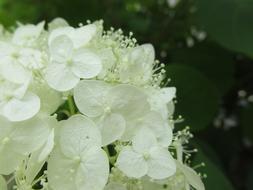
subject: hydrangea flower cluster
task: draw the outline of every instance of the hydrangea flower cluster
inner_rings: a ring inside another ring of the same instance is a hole
[[[176,90],[174,87],[162,87],[165,76],[164,65],[155,60],[155,51],[151,44],[138,45],[132,34],[124,36],[122,31],[111,29],[104,32],[103,21],[89,22],[76,28],[70,27],[65,20],[58,18],[47,25],[43,22],[36,25],[30,24],[26,25],[20,24],[11,32],[2,28],[0,38],[0,175],[0,190],[10,189],[25,190],[41,189],[46,190],[160,190],[164,189],[175,190],[188,190],[193,188],[197,190],[204,190],[204,186],[199,175],[188,165],[189,154],[184,146],[192,136],[187,129],[175,132],[173,116]]]

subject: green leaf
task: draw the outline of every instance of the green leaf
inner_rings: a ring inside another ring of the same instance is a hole
[[[252,190],[253,188],[253,165],[251,165],[247,179],[246,184],[247,190]]]
[[[187,48],[177,49],[171,52],[170,58],[173,63],[180,64],[184,64],[190,67],[192,67],[200,71],[212,81],[216,86],[222,94],[226,93],[234,82],[234,69],[235,65],[234,64],[233,55],[219,46],[215,44],[207,43],[198,44],[192,48]]]
[[[253,111],[253,105],[249,105],[248,107],[243,108],[242,112],[241,113],[241,124],[243,132],[244,137],[246,137],[252,141],[253,143],[253,125],[252,121]]]
[[[0,3],[0,23],[8,27],[13,25],[18,21],[24,23],[31,22],[31,23],[39,21],[38,20],[40,11],[39,6],[39,1],[26,0],[20,1],[15,1],[2,0]]]
[[[201,149],[198,148],[199,151],[198,152],[195,156],[193,162],[195,165],[199,164],[203,162],[205,163],[205,167],[202,167],[197,170],[202,173],[207,175],[207,178],[203,180],[206,190],[233,190],[234,188],[229,180],[220,168],[216,165],[203,153]]]
[[[180,65],[169,65],[166,67],[167,75],[171,80],[168,86],[175,86],[177,89],[177,99],[178,103],[176,105],[176,115],[182,115],[185,120],[185,122],[177,125],[180,127],[187,125],[191,126],[191,130],[200,130],[205,128],[212,121],[216,114],[218,109],[220,98],[219,93],[217,89],[203,74],[196,70],[192,68],[186,66]]]
[[[230,49],[248,54],[249,55],[253,56],[253,39],[252,35],[253,31],[253,26],[252,22],[253,18],[253,0],[196,0],[196,8],[197,10],[196,15],[197,23],[201,26],[207,31],[210,36],[222,45]]]

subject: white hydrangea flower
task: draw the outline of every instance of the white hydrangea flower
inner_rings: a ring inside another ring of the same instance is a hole
[[[35,71],[42,70],[38,72],[41,72],[45,65],[43,56],[41,52],[39,50],[35,49],[20,47],[8,44],[4,42],[0,42],[0,50],[4,50],[0,53],[0,72],[4,77],[13,82],[19,83],[30,79],[37,73],[33,72]]]
[[[70,26],[69,25],[68,23],[65,19],[58,17],[56,18],[55,18],[49,23],[48,24],[48,28],[49,32],[50,32],[58,28],[62,28]]]
[[[63,35],[68,37],[72,42],[75,49],[79,49],[79,48],[87,46],[97,33],[97,28],[95,24],[89,24],[76,29],[72,27],[69,26],[56,28],[56,29],[51,31],[48,41],[49,46],[56,38]]]
[[[152,79],[153,71],[153,66],[155,59],[155,52],[153,46],[150,44],[143,44],[145,45],[138,46],[134,48],[130,49],[130,51],[122,58],[122,62],[119,69],[120,73],[120,81],[124,83],[130,83],[139,84],[141,85],[145,84]]]
[[[97,77],[102,80],[105,78],[108,73],[108,71],[110,71],[116,63],[117,59],[113,52],[112,48],[108,47],[109,48],[102,48],[97,50],[96,52],[100,58],[102,62],[103,67],[102,68],[102,69]],[[101,40],[100,38],[99,40]]]
[[[90,117],[94,117],[98,118],[99,126],[101,130],[102,134],[102,144],[105,145],[109,144],[120,138],[123,134],[127,125],[131,120],[135,120],[138,118],[149,109],[145,94],[135,87],[128,85],[117,85],[113,87],[106,83],[101,81],[81,81],[75,89],[74,94],[75,101],[78,108],[82,113]]]
[[[30,60],[31,62],[31,57],[28,56],[30,55],[22,55],[21,57],[21,50],[20,48],[10,44],[4,42],[0,42],[0,51],[1,49],[0,58],[0,72],[2,76],[13,82],[19,83],[22,82],[29,80],[31,78],[31,74],[22,64],[23,63],[27,64]],[[37,60],[35,60],[35,62],[40,62]],[[22,52],[25,51],[23,48]]]
[[[86,35],[81,32],[75,30],[75,38],[71,39],[68,35],[64,34],[60,35],[59,34],[61,30],[57,34],[58,28],[52,32],[49,38],[50,59],[51,59],[46,71],[46,79],[49,85],[53,88],[60,91],[67,91],[71,89],[76,86],[80,79],[81,78],[92,78],[98,75],[102,68],[101,59],[94,53],[86,48],[82,48],[76,49],[84,44],[79,44],[80,40],[88,41],[86,39],[82,39],[82,35]],[[68,30],[74,28],[67,28],[62,31],[67,30],[67,33],[72,33]],[[80,35],[81,40],[76,36],[76,35]]]
[[[131,32],[128,37],[123,35],[123,31],[111,29],[105,32],[103,28],[103,21],[99,21],[75,28],[71,27],[64,19],[56,18],[44,29],[45,21],[35,25],[30,24],[24,25],[20,23],[14,32],[6,31],[0,28],[0,156],[0,190],[7,190],[6,181],[1,175],[8,175],[12,176],[8,181],[8,187],[20,190],[33,190],[34,184],[41,184],[41,190],[136,190],[170,189],[183,190],[193,188],[197,190],[204,190],[204,185],[196,172],[184,163],[184,145],[191,135],[187,129],[173,134],[174,124],[173,118],[176,89],[172,87],[160,87],[165,78],[165,65],[155,60],[155,51],[151,44],[138,45]],[[176,148],[176,162],[171,154],[169,148]],[[42,166],[48,165],[47,170]]]
[[[49,87],[47,83],[35,82],[33,83],[32,83],[30,88],[40,99],[40,112],[43,112],[49,115],[54,113],[64,101],[62,97],[63,95],[59,92]]]
[[[29,80],[28,82],[20,83],[16,83],[9,81],[4,78],[0,76],[0,106],[1,104],[0,110],[0,114],[4,116],[10,120],[11,121],[21,121],[26,120],[33,117],[36,113],[37,114],[40,109],[40,101],[39,97],[35,94],[31,92],[27,91]]]
[[[176,97],[176,88],[174,87],[170,87],[162,88],[158,89],[150,87],[150,88],[145,89],[145,93],[146,92],[148,96],[148,100],[150,104],[152,110],[159,112],[163,117],[165,119],[166,119],[172,115],[173,115],[174,109],[170,107],[173,106],[174,104],[172,100]],[[172,102],[172,105],[171,104]]]
[[[93,190],[102,190],[104,187],[107,181],[109,173],[109,162],[105,152],[101,148],[101,136],[99,131],[96,127],[94,123],[86,117],[79,115],[75,115],[69,119],[62,122],[62,128],[59,135],[59,144],[55,148],[52,153],[48,162],[48,175],[49,185],[55,190],[84,190],[88,189]]]
[[[6,181],[3,177],[3,176],[0,175],[0,189],[3,190],[7,190],[7,185]]]
[[[0,129],[0,174],[5,174],[5,175],[9,174],[15,170],[22,160],[32,152],[38,150],[45,142],[48,137],[50,131],[46,123],[46,121],[37,117],[21,122],[11,122],[4,118],[5,117],[0,117],[0,124],[1,122]]]
[[[155,136],[152,131],[147,128],[143,128],[138,131],[132,142],[132,146],[127,146],[122,149],[118,157],[116,165],[119,169],[129,177],[140,178],[146,175],[154,179],[164,179],[169,177],[173,175],[176,171],[176,164],[169,151],[164,148],[160,147],[157,142]]]
[[[150,111],[141,118],[138,119],[133,126],[135,129],[131,130],[135,132],[139,129],[143,127],[145,127],[151,130],[155,136],[157,141],[159,145],[165,148],[166,148],[171,144],[173,137],[172,131],[172,127],[170,126],[168,121],[163,118],[162,117],[159,113],[154,111]],[[135,133],[131,134],[134,135]]]
[[[39,149],[33,152],[28,156],[27,156],[22,163],[18,166],[18,170],[16,171],[16,175],[15,179],[16,183],[18,189],[25,190],[31,189],[32,190],[32,187],[39,181],[36,177],[43,167],[47,160],[47,158],[53,149],[54,145],[54,128],[52,128],[52,129],[46,141],[43,146]],[[48,118],[48,121],[49,125],[52,125],[49,127],[55,127],[59,126],[54,117],[50,117],[52,118]],[[44,175],[40,176],[41,181],[46,179],[46,177],[45,172]]]
[[[197,190],[205,190],[204,184],[201,180],[200,176],[192,169],[188,166],[177,161],[176,162],[177,166],[177,170],[176,174],[164,180],[151,180],[147,178],[142,178],[142,183],[144,190],[155,190],[153,189],[160,190],[171,190],[175,189],[180,190],[189,190],[193,188]]]
[[[15,31],[13,35],[12,42],[13,43],[20,46],[31,46],[35,45],[36,40],[38,39],[42,32],[44,28],[45,22],[46,21],[43,21],[36,25],[29,24],[25,25],[23,25],[19,26]]]

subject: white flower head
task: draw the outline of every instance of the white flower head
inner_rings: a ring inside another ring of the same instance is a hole
[[[173,115],[174,111],[174,99],[176,95],[176,87],[159,87],[165,85],[165,65],[156,60],[154,47],[150,44],[139,45],[131,32],[126,37],[121,29],[104,31],[102,20],[84,25],[80,24],[77,28],[71,27],[64,19],[56,18],[44,29],[45,21],[36,25],[28,24],[19,24],[13,33],[0,28],[0,190],[7,190],[7,186],[21,190],[33,190],[34,186],[40,184],[42,190],[145,190],[164,189],[165,185],[167,189],[189,189],[204,190],[204,186],[198,174],[188,166],[184,164],[185,153],[183,148],[191,136],[188,129],[173,133],[174,125]],[[13,176],[7,183],[3,175]],[[176,149],[176,156],[169,151]]]
[[[44,143],[48,137],[49,133],[49,129],[46,124],[44,120],[36,117],[22,122],[11,122],[4,118],[5,117],[0,117],[0,123],[1,121],[0,130],[0,174],[4,174],[6,175],[11,173],[15,170],[22,160],[32,152],[38,150]]]
[[[52,31],[52,33],[49,38],[50,59],[50,63],[47,68],[46,75],[46,79],[49,85],[53,88],[60,91],[67,91],[75,87],[81,78],[87,79],[88,78],[92,78],[98,75],[102,68],[101,60],[97,55],[90,50],[86,48],[80,48],[83,44],[78,43],[84,40],[84,44],[88,43],[87,39],[78,39],[78,35],[82,36],[86,36],[85,32],[90,32],[85,30],[84,35],[82,32],[84,31],[74,31],[75,35],[71,36],[67,35],[71,32],[73,28],[60,28],[61,30],[57,32],[58,28],[56,31]],[[66,29],[66,34],[64,33]]]
[[[48,24],[49,32],[50,32],[58,28],[62,28],[70,26],[69,25],[68,23],[65,19],[58,17],[56,18],[55,18],[50,22]]]
[[[166,119],[172,115],[173,115],[174,110],[173,109],[169,109],[171,108],[171,103],[173,106],[173,100],[176,96],[176,88],[174,87],[168,87],[156,89],[157,88],[149,87],[151,88],[146,88],[145,91],[146,92],[148,96],[148,100],[150,104],[152,110],[159,112],[163,117],[164,118]]]
[[[143,44],[145,45],[138,46],[132,49],[124,56],[123,57],[122,62],[120,66],[120,81],[124,83],[129,83],[140,84],[140,85],[148,83],[152,78],[153,73],[152,68],[153,70],[153,64],[155,60],[155,52],[153,46],[150,44]]]
[[[133,121],[137,120],[141,116],[149,110],[149,106],[144,93],[136,87],[129,85],[122,84],[122,85],[111,86],[105,82],[97,81],[88,81],[82,80],[74,90],[74,96],[76,104],[79,110],[84,114],[90,117],[96,118],[99,124],[101,130],[102,136],[102,144],[105,145],[109,144],[121,138],[125,131],[128,132],[127,128],[132,129],[129,125]]]
[[[102,190],[104,187],[107,181],[109,173],[109,162],[105,152],[100,148],[101,144],[101,138],[100,133],[93,122],[84,116],[79,115],[75,115],[63,123],[62,129],[60,130],[59,143],[55,148],[48,162],[48,175],[49,185],[55,190],[83,190],[87,189],[94,190]]]
[[[25,25],[23,25],[19,26],[15,31],[13,35],[12,42],[13,43],[20,46],[30,46],[34,45],[37,39],[38,39],[44,28],[45,22],[43,21],[36,25],[29,24]]]
[[[73,45],[75,49],[79,49],[79,48],[87,46],[90,42],[95,36],[97,31],[97,28],[95,24],[89,24],[76,29],[72,27],[68,26],[64,27],[60,27],[55,29],[51,31],[48,41],[49,46],[56,38],[60,36],[65,35],[73,42]]]
[[[20,83],[16,83],[9,81],[4,78],[0,76],[0,106],[1,104],[0,110],[0,114],[4,116],[10,120],[11,121],[21,121],[26,120],[33,117],[36,113],[37,114],[40,108],[40,100],[37,95],[27,90],[29,82]]]
[[[118,157],[116,165],[123,173],[129,177],[140,178],[146,175],[154,179],[164,179],[173,175],[176,171],[176,164],[169,151],[164,148],[160,147],[157,143],[156,139],[152,131],[147,128],[141,128],[138,132],[134,138],[131,146],[127,146],[122,149]]]

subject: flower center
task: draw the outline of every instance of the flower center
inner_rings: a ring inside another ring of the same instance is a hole
[[[111,108],[108,106],[104,108],[104,112],[107,113],[111,113]]]
[[[8,137],[6,137],[2,140],[2,144],[5,145],[10,141],[10,138]]]
[[[67,60],[67,65],[70,66],[73,64],[73,60],[71,58]]]
[[[74,157],[73,159],[76,163],[80,163],[81,161],[81,157],[79,156]]]
[[[13,52],[11,55],[12,58],[17,59],[21,56],[20,55],[18,52]]]
[[[146,161],[147,160],[150,158],[150,154],[148,152],[144,152],[146,153],[143,153],[143,157]]]

